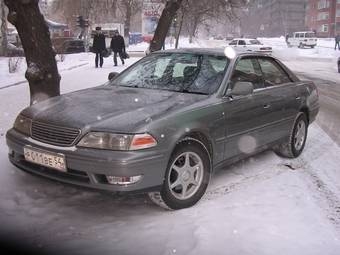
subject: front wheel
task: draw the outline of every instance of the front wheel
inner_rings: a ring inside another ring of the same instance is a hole
[[[151,200],[162,207],[175,210],[190,207],[197,203],[205,193],[210,179],[210,170],[211,166],[209,154],[205,146],[198,141],[190,138],[182,141],[175,149],[169,161],[167,170],[165,176],[165,178],[161,192],[153,192],[148,194]]]
[[[299,156],[302,152],[304,148],[307,136],[308,126],[308,121],[305,113],[300,112],[295,119],[292,129],[291,129],[289,137],[283,143],[273,149],[280,156],[286,157],[289,158],[295,158]]]

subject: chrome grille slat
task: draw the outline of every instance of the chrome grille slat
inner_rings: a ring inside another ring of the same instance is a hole
[[[31,130],[31,134],[32,138],[45,143],[54,145],[63,146],[70,146],[74,144],[75,140],[79,137],[80,133],[79,129],[58,126],[44,123],[35,121],[33,121]]]
[[[37,129],[35,130],[38,131],[41,135],[50,136],[52,135],[53,136],[69,139],[73,140],[74,139],[74,135],[64,135],[61,133],[52,133],[48,131],[45,131]]]
[[[53,130],[53,132],[64,134],[65,131],[58,130],[56,129],[48,128],[49,130]],[[37,126],[34,127],[39,130],[46,131],[46,127],[44,128]],[[74,134],[78,134],[79,131],[77,129],[76,133],[75,131],[69,132],[71,131],[67,131],[68,133],[74,135]]]

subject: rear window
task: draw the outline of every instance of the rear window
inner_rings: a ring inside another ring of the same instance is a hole
[[[261,45],[261,42],[255,39],[251,40],[249,40],[249,44],[254,45]]]
[[[305,36],[307,38],[314,38],[315,37],[315,33],[306,33]]]

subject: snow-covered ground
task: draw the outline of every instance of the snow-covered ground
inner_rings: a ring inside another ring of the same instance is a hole
[[[166,211],[152,204],[145,195],[116,196],[57,183],[25,173],[17,169],[8,162],[5,140],[5,131],[11,127],[18,112],[29,104],[28,84],[24,82],[14,86],[9,86],[24,80],[24,66],[17,74],[9,75],[6,71],[6,59],[0,59],[0,227],[0,239],[5,240],[12,238],[20,244],[25,243],[49,254],[199,254],[256,254],[266,255],[278,254],[338,255],[340,250],[340,149],[324,131],[315,122],[310,126],[305,152],[296,160],[283,159],[268,151],[215,173],[205,196],[196,206],[181,211]],[[59,63],[62,93],[106,83],[108,72],[119,71],[139,59],[130,57],[125,66],[113,67],[112,57],[105,59],[103,68],[94,69],[94,55],[85,53],[67,56],[64,62]],[[265,39],[274,46],[274,54],[281,54],[282,59],[295,70],[336,80],[340,86],[337,70],[331,67],[323,55],[330,54],[326,59],[336,59],[339,53],[330,48],[326,48],[327,52],[308,49],[288,49],[283,45],[279,46],[280,39]],[[200,41],[195,46],[209,46],[218,47],[219,41]],[[141,50],[146,45],[138,45],[135,50]],[[291,59],[288,54],[293,54],[296,58]],[[129,50],[134,52],[133,45]]]

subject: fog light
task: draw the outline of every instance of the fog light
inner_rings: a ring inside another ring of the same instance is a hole
[[[123,177],[113,176],[106,176],[107,180],[109,184],[118,185],[126,185],[133,184],[139,181],[142,177],[142,175],[138,175],[140,176]]]

